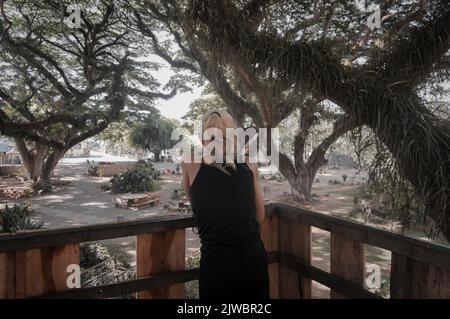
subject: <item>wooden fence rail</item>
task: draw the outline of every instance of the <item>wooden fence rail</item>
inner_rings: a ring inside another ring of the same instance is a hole
[[[131,221],[60,229],[26,231],[9,235],[0,235],[0,298],[107,298],[136,292],[138,298],[184,298],[184,283],[198,279],[198,269],[185,270],[185,230],[194,224],[193,217],[176,215]],[[381,298],[364,288],[365,270],[364,244],[369,244],[392,252],[390,284],[390,298],[450,298],[450,248],[367,226],[363,224],[334,217],[279,203],[266,204],[266,219],[260,231],[269,257],[270,292],[272,298],[312,298],[312,280],[331,288],[331,298]],[[79,263],[79,243],[129,236],[136,236],[136,279],[101,286],[67,289],[67,265]],[[330,273],[311,265],[311,226],[330,231]]]

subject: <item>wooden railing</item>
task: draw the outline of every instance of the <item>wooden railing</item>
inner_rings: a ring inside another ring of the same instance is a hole
[[[138,298],[184,298],[184,282],[197,280],[199,275],[198,269],[185,270],[185,229],[193,226],[193,218],[188,216],[169,215],[167,216],[131,221],[61,229],[29,231],[0,236],[0,298],[107,298],[136,292]],[[312,280],[331,288],[331,298],[381,298],[364,288],[365,272],[364,243],[391,251],[390,298],[450,298],[450,248],[407,237],[354,222],[278,203],[271,203],[266,206],[266,219],[262,228],[262,237],[269,256],[270,289],[272,298],[312,298]],[[79,243],[129,236],[136,236],[136,279],[102,286],[67,289],[67,265],[79,263]],[[316,227],[330,232],[330,273],[311,265],[311,227]]]

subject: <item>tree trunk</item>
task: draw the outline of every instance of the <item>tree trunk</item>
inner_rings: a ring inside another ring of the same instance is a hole
[[[55,168],[58,163],[67,151],[68,150],[53,150],[53,152],[49,155],[48,156],[45,162],[42,167],[39,177],[42,182],[50,184],[54,171]]]
[[[161,160],[161,150],[154,150],[153,153],[154,154],[154,158],[155,162],[160,162]]]
[[[319,163],[319,161],[317,165],[303,165],[296,170],[289,159],[284,154],[280,154],[280,162],[279,169],[281,173],[287,180],[291,188],[293,195],[298,197],[302,200],[310,201],[312,200],[312,196],[311,192],[314,181],[319,168],[323,162]],[[302,154],[296,156],[302,156]]]
[[[24,167],[35,184],[40,183],[46,183],[49,185],[55,168],[57,164],[67,151],[67,149],[60,150],[56,150],[44,145],[37,145],[29,150],[24,140],[15,137],[15,142],[22,159]]]

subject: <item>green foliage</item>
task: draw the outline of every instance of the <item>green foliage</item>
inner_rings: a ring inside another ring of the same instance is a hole
[[[185,285],[185,295],[186,299],[197,299],[198,297],[198,281],[190,281],[192,282],[187,282]],[[195,254],[186,258],[186,269],[192,269],[199,268],[200,264],[200,256],[199,254]]]
[[[407,179],[401,174],[400,170],[393,157],[385,145],[376,140],[374,141],[376,152],[369,168],[368,190],[369,194],[372,198],[376,199],[382,209],[382,213],[386,218],[401,221],[404,231],[414,225],[421,225],[430,238],[434,238],[440,233],[436,225],[431,223],[426,213],[424,200],[418,193]]]
[[[5,209],[0,210],[0,232],[5,233],[13,233],[22,230],[38,229],[43,227],[43,222],[39,221],[33,221],[29,215],[30,213],[28,206],[24,204],[15,204],[11,206],[6,205]]]
[[[135,169],[122,173],[115,175],[111,180],[111,191],[114,193],[132,193],[147,192],[155,190],[154,175],[154,169],[150,163],[145,165],[140,165]]]
[[[99,175],[98,170],[98,166],[96,165],[90,165],[87,170],[87,175],[91,177],[98,177]]]
[[[181,118],[186,121],[187,121],[189,126],[192,125],[194,121],[200,120],[205,113],[210,110],[226,110],[227,106],[221,97],[214,92],[210,85],[202,92],[202,96],[194,101],[190,104],[188,112]]]
[[[108,182],[107,184],[101,184],[99,187],[100,190],[106,192],[111,190],[111,186]]]
[[[38,195],[39,195],[52,192],[52,188],[51,181],[49,180],[40,180],[32,184],[32,190],[33,194]]]
[[[80,244],[80,266],[83,270],[94,266],[100,263],[105,261],[111,257],[110,253],[106,246],[101,245],[94,243]]]
[[[171,135],[176,125],[171,121],[164,118],[158,113],[150,113],[143,121],[139,122],[132,127],[129,138],[130,144],[136,147],[147,150],[155,154],[155,161],[159,160],[159,156],[162,151],[171,148],[176,142],[171,139]]]
[[[135,278],[135,272],[132,266],[127,262],[122,253],[114,250],[106,246],[95,243],[85,243],[80,245],[80,266],[82,270],[81,277],[82,285],[87,286],[103,285],[115,283],[117,281],[116,276],[122,273],[127,273],[127,277]],[[117,296],[120,298],[134,298],[134,294],[129,294],[127,295]]]

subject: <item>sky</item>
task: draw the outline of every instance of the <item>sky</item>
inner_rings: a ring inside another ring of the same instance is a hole
[[[168,100],[158,99],[155,103],[155,107],[160,111],[163,116],[167,118],[176,119],[180,120],[187,112],[190,104],[195,100],[200,97],[202,92],[203,88],[196,87],[192,87],[192,92],[179,93],[172,98]],[[170,68],[170,66],[164,61],[158,57],[154,55],[150,57],[155,61],[160,63],[164,66],[160,70],[153,73],[154,75],[163,85],[168,82],[170,78],[174,73]]]
[[[202,90],[198,88],[194,88],[193,93],[189,92],[178,94],[174,97],[169,100],[157,100],[155,107],[160,111],[163,116],[167,118],[176,119],[180,120],[182,116],[186,114],[188,110],[190,103],[196,99],[200,97]]]

